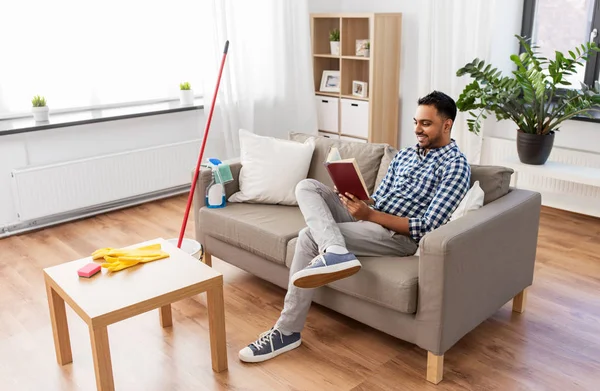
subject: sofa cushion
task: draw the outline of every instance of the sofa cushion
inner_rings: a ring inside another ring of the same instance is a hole
[[[507,194],[509,190],[511,176],[514,170],[510,168],[500,166],[480,165],[471,164],[471,175],[470,188],[478,180],[481,188],[485,192],[484,205],[485,205]]]
[[[324,165],[330,147],[334,146],[338,148],[342,158],[356,158],[358,164],[370,194],[374,191],[375,183],[379,168],[386,144],[378,144],[349,141],[329,138],[302,133],[290,133],[289,138],[295,141],[302,142],[311,137],[315,137],[315,148],[308,174],[308,178],[315,179],[333,188],[333,184]]]
[[[227,243],[241,248],[276,263],[285,264],[289,240],[298,236],[300,230],[306,226],[299,208],[294,206],[230,203],[224,208],[211,209],[205,207],[200,209],[200,219],[204,235],[208,235]]]
[[[375,186],[375,191],[383,180],[393,159],[399,151],[391,146],[387,145],[384,150],[384,153],[381,160],[376,179]]]
[[[361,270],[353,276],[329,284],[328,287],[358,298],[398,311],[411,314],[416,312],[417,303],[419,256],[397,257],[381,256],[383,257],[358,257],[362,265]]]

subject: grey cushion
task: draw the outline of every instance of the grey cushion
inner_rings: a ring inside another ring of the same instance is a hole
[[[315,179],[333,188],[333,184],[324,165],[330,147],[334,146],[338,148],[342,158],[356,158],[357,162],[366,184],[369,193],[372,193],[375,186],[376,179],[381,161],[386,145],[369,143],[357,142],[329,138],[301,133],[290,133],[290,139],[299,142],[303,142],[310,137],[315,137],[315,149],[308,174],[308,178]]]
[[[384,152],[377,175],[375,185],[376,190],[384,178],[391,163],[393,159],[398,152],[399,151],[391,146],[387,145],[384,150]]]
[[[298,207],[292,206],[233,203],[228,203],[225,208],[213,209],[204,207],[200,209],[200,220],[203,225],[202,229],[204,233],[229,244],[234,245],[279,264],[285,264],[289,240],[298,236],[300,230],[306,226],[304,219]]]
[[[514,170],[510,168],[500,166],[480,165],[471,164],[471,187],[475,181],[479,181],[481,187],[485,194],[484,199],[484,205],[497,199],[507,194],[509,190],[511,176]]]
[[[419,257],[415,256],[401,257],[393,257],[383,256],[381,257],[358,257],[362,265],[361,270],[353,276],[329,284],[328,287],[358,298],[398,311],[411,314],[416,312],[417,304]]]

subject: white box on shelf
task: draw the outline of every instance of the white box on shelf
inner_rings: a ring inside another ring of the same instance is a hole
[[[369,134],[368,126],[369,114],[369,102],[365,101],[350,99],[341,99],[341,133],[343,134],[361,137],[368,138]]]
[[[317,109],[318,119],[318,129],[321,130],[338,133],[338,116],[339,98],[326,96],[316,96]]]
[[[321,136],[328,138],[335,139],[339,139],[339,135],[337,134],[333,134],[319,131],[318,133],[320,137]]]

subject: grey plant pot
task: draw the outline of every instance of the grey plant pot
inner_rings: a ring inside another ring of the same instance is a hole
[[[552,150],[555,134],[554,130],[546,135],[542,135],[525,133],[517,129],[517,150],[519,158],[522,163],[533,165],[541,165],[545,164]]]

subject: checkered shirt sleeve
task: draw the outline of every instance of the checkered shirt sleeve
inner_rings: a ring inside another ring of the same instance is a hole
[[[468,191],[470,182],[470,168],[466,159],[458,157],[447,164],[440,184],[428,208],[422,217],[409,218],[409,234],[418,242],[427,233],[446,223],[450,218],[452,214]]]

